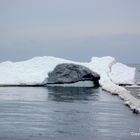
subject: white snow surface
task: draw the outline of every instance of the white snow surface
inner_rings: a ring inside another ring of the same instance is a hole
[[[64,63],[72,63],[72,61],[64,60],[64,59],[47,56],[43,56],[45,57],[36,57],[26,61],[18,62],[12,62],[8,61],[6,62],[0,63],[0,85],[41,85],[44,80],[48,75],[48,73],[54,69],[57,64]]]
[[[117,84],[127,84],[125,83],[130,84],[134,84],[135,82],[135,77],[134,79],[135,75],[135,68],[131,68],[121,63],[117,63],[113,65],[112,64],[111,71],[109,74],[110,77],[113,82]]]
[[[113,94],[119,95],[121,98],[125,100],[125,104],[129,105],[131,109],[136,110],[140,112],[140,100],[131,95],[129,91],[128,91],[124,88],[117,85],[118,84],[135,84],[135,68],[132,68],[120,63],[116,62],[115,58],[109,56],[98,58],[100,57],[93,57],[90,62],[86,63],[76,62],[64,59],[47,56],[43,56],[45,57],[36,57],[26,61],[18,62],[12,62],[8,61],[6,62],[0,63],[0,85],[42,85],[43,81],[48,77],[48,73],[54,69],[56,65],[63,63],[73,63],[82,65],[87,67],[93,71],[98,73],[99,74],[101,78],[99,82],[102,88],[103,89]]]

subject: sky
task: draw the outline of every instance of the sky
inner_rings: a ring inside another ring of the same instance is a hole
[[[118,61],[126,63],[140,63],[140,0],[0,0],[0,62],[9,60],[14,61],[19,61],[29,59],[36,56],[51,56],[60,57],[73,60],[80,61],[90,61],[91,57],[96,56],[100,57],[105,56],[111,56],[115,57]]]

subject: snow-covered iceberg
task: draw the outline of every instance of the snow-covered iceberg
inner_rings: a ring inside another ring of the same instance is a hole
[[[56,65],[61,64],[59,63],[69,62],[73,62],[64,59],[52,57],[43,56],[45,57],[36,57],[32,59],[26,61],[18,62],[12,62],[8,61],[1,63],[0,64],[0,85],[41,85],[44,80],[48,75],[48,73],[54,69]]]
[[[135,84],[135,68],[132,68],[120,63],[116,62],[115,58],[108,56],[100,58],[98,57],[93,57],[90,62],[86,63],[76,62],[64,59],[47,56],[43,56],[45,57],[36,57],[32,59],[26,61],[18,62],[12,62],[8,61],[6,62],[0,63],[0,85],[42,85],[43,81],[48,77],[48,73],[54,69],[58,64],[65,63],[72,63],[82,65],[87,67],[101,76],[100,81],[99,81],[102,88],[103,89],[113,94],[117,94],[118,95],[125,100],[125,103],[129,105],[132,109],[138,110],[140,113],[140,100],[139,100],[134,97],[124,88],[119,86],[119,84]]]
[[[131,68],[125,65],[120,63],[116,63],[116,60],[112,57],[108,57],[110,56],[100,58],[96,57],[92,58],[91,62],[87,63],[76,62],[60,58],[58,58],[47,56],[43,56],[45,57],[36,57],[26,61],[18,62],[12,62],[8,61],[0,63],[0,85],[41,85],[44,80],[48,75],[49,72],[53,70],[56,66],[57,65],[63,63],[70,63],[79,64],[87,67],[96,72],[101,76],[100,83],[102,86],[102,83],[106,83],[108,81],[112,81],[113,83],[120,84],[134,84],[135,80],[135,68]]]
[[[112,64],[111,71],[109,74],[109,76],[114,83],[119,84],[130,84],[130,85],[135,83],[135,77],[134,79],[135,75],[135,68],[131,68],[121,63],[117,63],[113,65]]]

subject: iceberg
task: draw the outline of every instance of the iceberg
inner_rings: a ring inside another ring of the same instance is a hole
[[[135,68],[131,68],[125,65],[120,63],[116,63],[116,62],[115,58],[108,56],[99,58],[97,57],[93,57],[90,63],[84,63],[67,60],[65,59],[48,56],[43,56],[45,57],[36,57],[26,61],[18,62],[12,62],[8,61],[0,63],[0,85],[42,85],[43,82],[46,77],[48,77],[48,73],[52,71],[59,64],[66,63],[70,63],[82,65],[87,67],[101,76],[100,82],[101,86],[102,84],[108,82],[106,81],[111,81],[116,84],[134,84],[135,82]]]
[[[114,64],[111,68],[111,72],[109,74],[110,78],[114,83],[119,84],[126,84],[131,85],[135,83],[135,77],[134,79],[135,75],[135,68],[131,68],[125,65],[120,63],[118,63]]]
[[[0,85],[42,85],[42,83],[44,80],[48,75],[48,73],[54,69],[56,65],[60,64],[61,63],[68,62],[72,62],[64,59],[47,56],[43,56],[45,57],[36,57],[26,61],[18,62],[12,62],[8,61],[6,62],[0,63]]]
[[[54,70],[55,67],[59,64],[66,63],[70,63],[82,65],[87,67],[91,70],[99,74],[100,78],[99,82],[101,86],[101,88],[111,93],[120,96],[124,101],[125,99],[125,104],[129,105],[131,109],[140,112],[140,100],[132,96],[128,90],[127,91],[124,87],[118,86],[121,84],[131,85],[135,84],[135,68],[129,67],[121,63],[116,62],[115,58],[109,56],[98,58],[100,57],[93,57],[90,62],[85,63],[72,61],[60,58],[53,57],[49,56],[45,56],[43,57],[36,57],[26,61],[18,62],[12,62],[8,61],[0,63],[0,86],[9,86],[7,85],[16,86],[27,85],[31,86],[38,85],[43,85],[43,81],[48,77],[48,73]]]

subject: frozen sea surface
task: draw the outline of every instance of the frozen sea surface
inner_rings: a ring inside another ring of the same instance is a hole
[[[137,115],[131,112],[129,108],[125,106],[122,100],[118,96],[114,96],[107,93],[99,88],[98,89],[88,88],[79,88],[49,87],[51,88],[43,87],[0,87],[0,140],[94,140],[92,139],[99,140],[140,140],[140,115]]]

